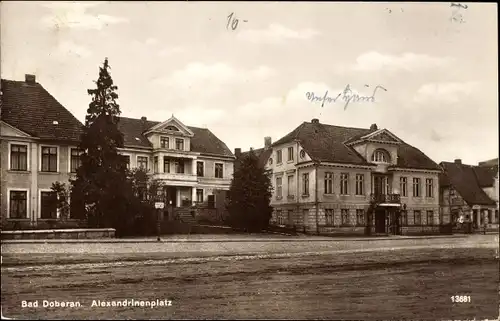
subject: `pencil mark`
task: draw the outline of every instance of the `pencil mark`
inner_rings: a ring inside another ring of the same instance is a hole
[[[464,5],[460,3],[451,3],[451,7],[456,7],[466,9],[469,7],[466,5]]]
[[[321,96],[316,95],[314,92],[307,92],[306,97],[309,101],[314,102],[321,102],[321,107],[324,107],[325,102],[330,103],[335,103],[339,98],[344,101],[345,101],[344,110],[346,110],[348,105],[352,102],[375,102],[375,95],[378,89],[383,89],[381,90],[388,91],[383,86],[377,85],[374,89],[371,96],[363,96],[358,94],[354,94],[351,89],[349,83],[344,90],[335,97],[328,96],[328,90],[326,90],[325,94]],[[370,86],[365,84],[365,88]]]
[[[231,25],[231,29],[234,30],[238,27],[239,19],[236,18],[234,14],[234,12],[231,13],[231,14],[227,16],[227,22],[226,29],[230,29],[229,28]],[[244,23],[248,22],[248,20],[243,20]]]

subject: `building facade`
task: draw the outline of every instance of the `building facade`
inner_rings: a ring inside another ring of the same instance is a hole
[[[441,176],[440,185],[441,210],[443,214],[450,216],[455,226],[457,222],[471,223],[472,231],[497,230],[499,226],[498,197],[498,159],[486,162],[481,162],[478,166],[462,164],[461,159],[457,159],[453,162],[441,162],[440,165],[443,171]]]
[[[224,199],[217,199],[218,192],[229,190],[231,180],[233,176],[235,157],[223,141],[216,137],[209,129],[187,126],[173,116],[164,122],[150,121],[145,117],[138,119],[120,117],[119,128],[124,135],[124,148],[120,150],[121,154],[127,157],[130,169],[141,167],[147,169],[153,179],[161,181],[165,186],[166,203],[174,207],[188,207],[196,204],[205,203],[211,200],[219,203]]]
[[[25,81],[2,80],[0,148],[0,171],[1,175],[0,206],[3,229],[34,227],[41,228],[61,225],[60,214],[57,208],[56,195],[51,190],[52,183],[59,181],[67,184],[80,165],[78,146],[83,124],[79,121],[37,82],[34,76],[26,75]],[[173,116],[164,122],[148,121],[145,117],[138,119],[120,117],[119,128],[124,136],[124,147],[118,151],[128,158],[129,168],[144,167],[153,178],[166,185],[164,192],[168,204],[175,208],[191,207],[195,204],[214,203],[212,208],[220,208],[225,199],[223,191],[228,191],[234,170],[234,156],[224,143],[206,128],[188,127]],[[80,220],[73,219],[70,212],[69,219],[65,219],[62,225],[70,227],[82,224]]]
[[[1,80],[0,141],[0,168],[1,176],[0,199],[0,209],[3,228],[22,228],[30,226],[47,227],[58,221],[60,216],[55,199],[56,195],[51,190],[52,183],[58,181],[66,183],[80,165],[79,154],[76,149],[81,132],[82,124],[78,120],[38,83],[34,75],[26,75],[25,81]],[[63,223],[68,227],[80,225],[78,220],[72,220],[71,217]]]
[[[273,208],[272,224],[291,227],[307,233],[322,234],[391,234],[438,233],[442,224],[449,223],[449,217],[440,215],[439,210],[439,179],[440,167],[418,149],[407,144],[386,129],[380,129],[374,124],[368,129],[342,127],[319,123],[318,118],[311,121],[303,123],[287,135],[272,144],[268,153],[260,153],[266,158],[261,160],[269,172],[274,189],[271,204]]]

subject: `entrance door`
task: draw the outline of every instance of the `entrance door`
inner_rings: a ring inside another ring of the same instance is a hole
[[[375,212],[375,233],[386,233],[386,225],[385,227],[386,221],[386,214],[384,209],[377,209]]]
[[[174,207],[178,206],[177,205],[176,202],[177,198],[176,191],[177,191],[176,187],[175,187],[170,186],[166,187],[166,197],[167,205],[171,205],[170,204]]]

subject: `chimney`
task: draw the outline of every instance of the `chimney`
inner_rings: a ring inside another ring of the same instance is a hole
[[[370,130],[374,131],[378,129],[377,124],[373,123],[375,124],[373,124],[370,126]]]
[[[239,158],[241,155],[241,148],[235,148],[234,153],[236,158]]]
[[[461,159],[455,159],[454,162],[456,164],[461,165],[462,163]]]
[[[35,84],[36,82],[36,76],[31,74],[25,74],[25,82],[29,84]]]
[[[142,115],[141,120],[142,122],[146,122],[147,120],[147,118],[143,116]]]
[[[315,118],[311,120],[311,123],[315,124],[319,124],[319,119]]]
[[[265,149],[267,149],[271,147],[272,142],[272,138],[268,136],[267,136],[265,137],[264,138],[264,143]]]

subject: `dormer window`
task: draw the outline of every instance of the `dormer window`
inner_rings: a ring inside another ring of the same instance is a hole
[[[390,157],[388,152],[382,149],[377,149],[372,155],[372,162],[381,163],[389,163],[390,161]]]

